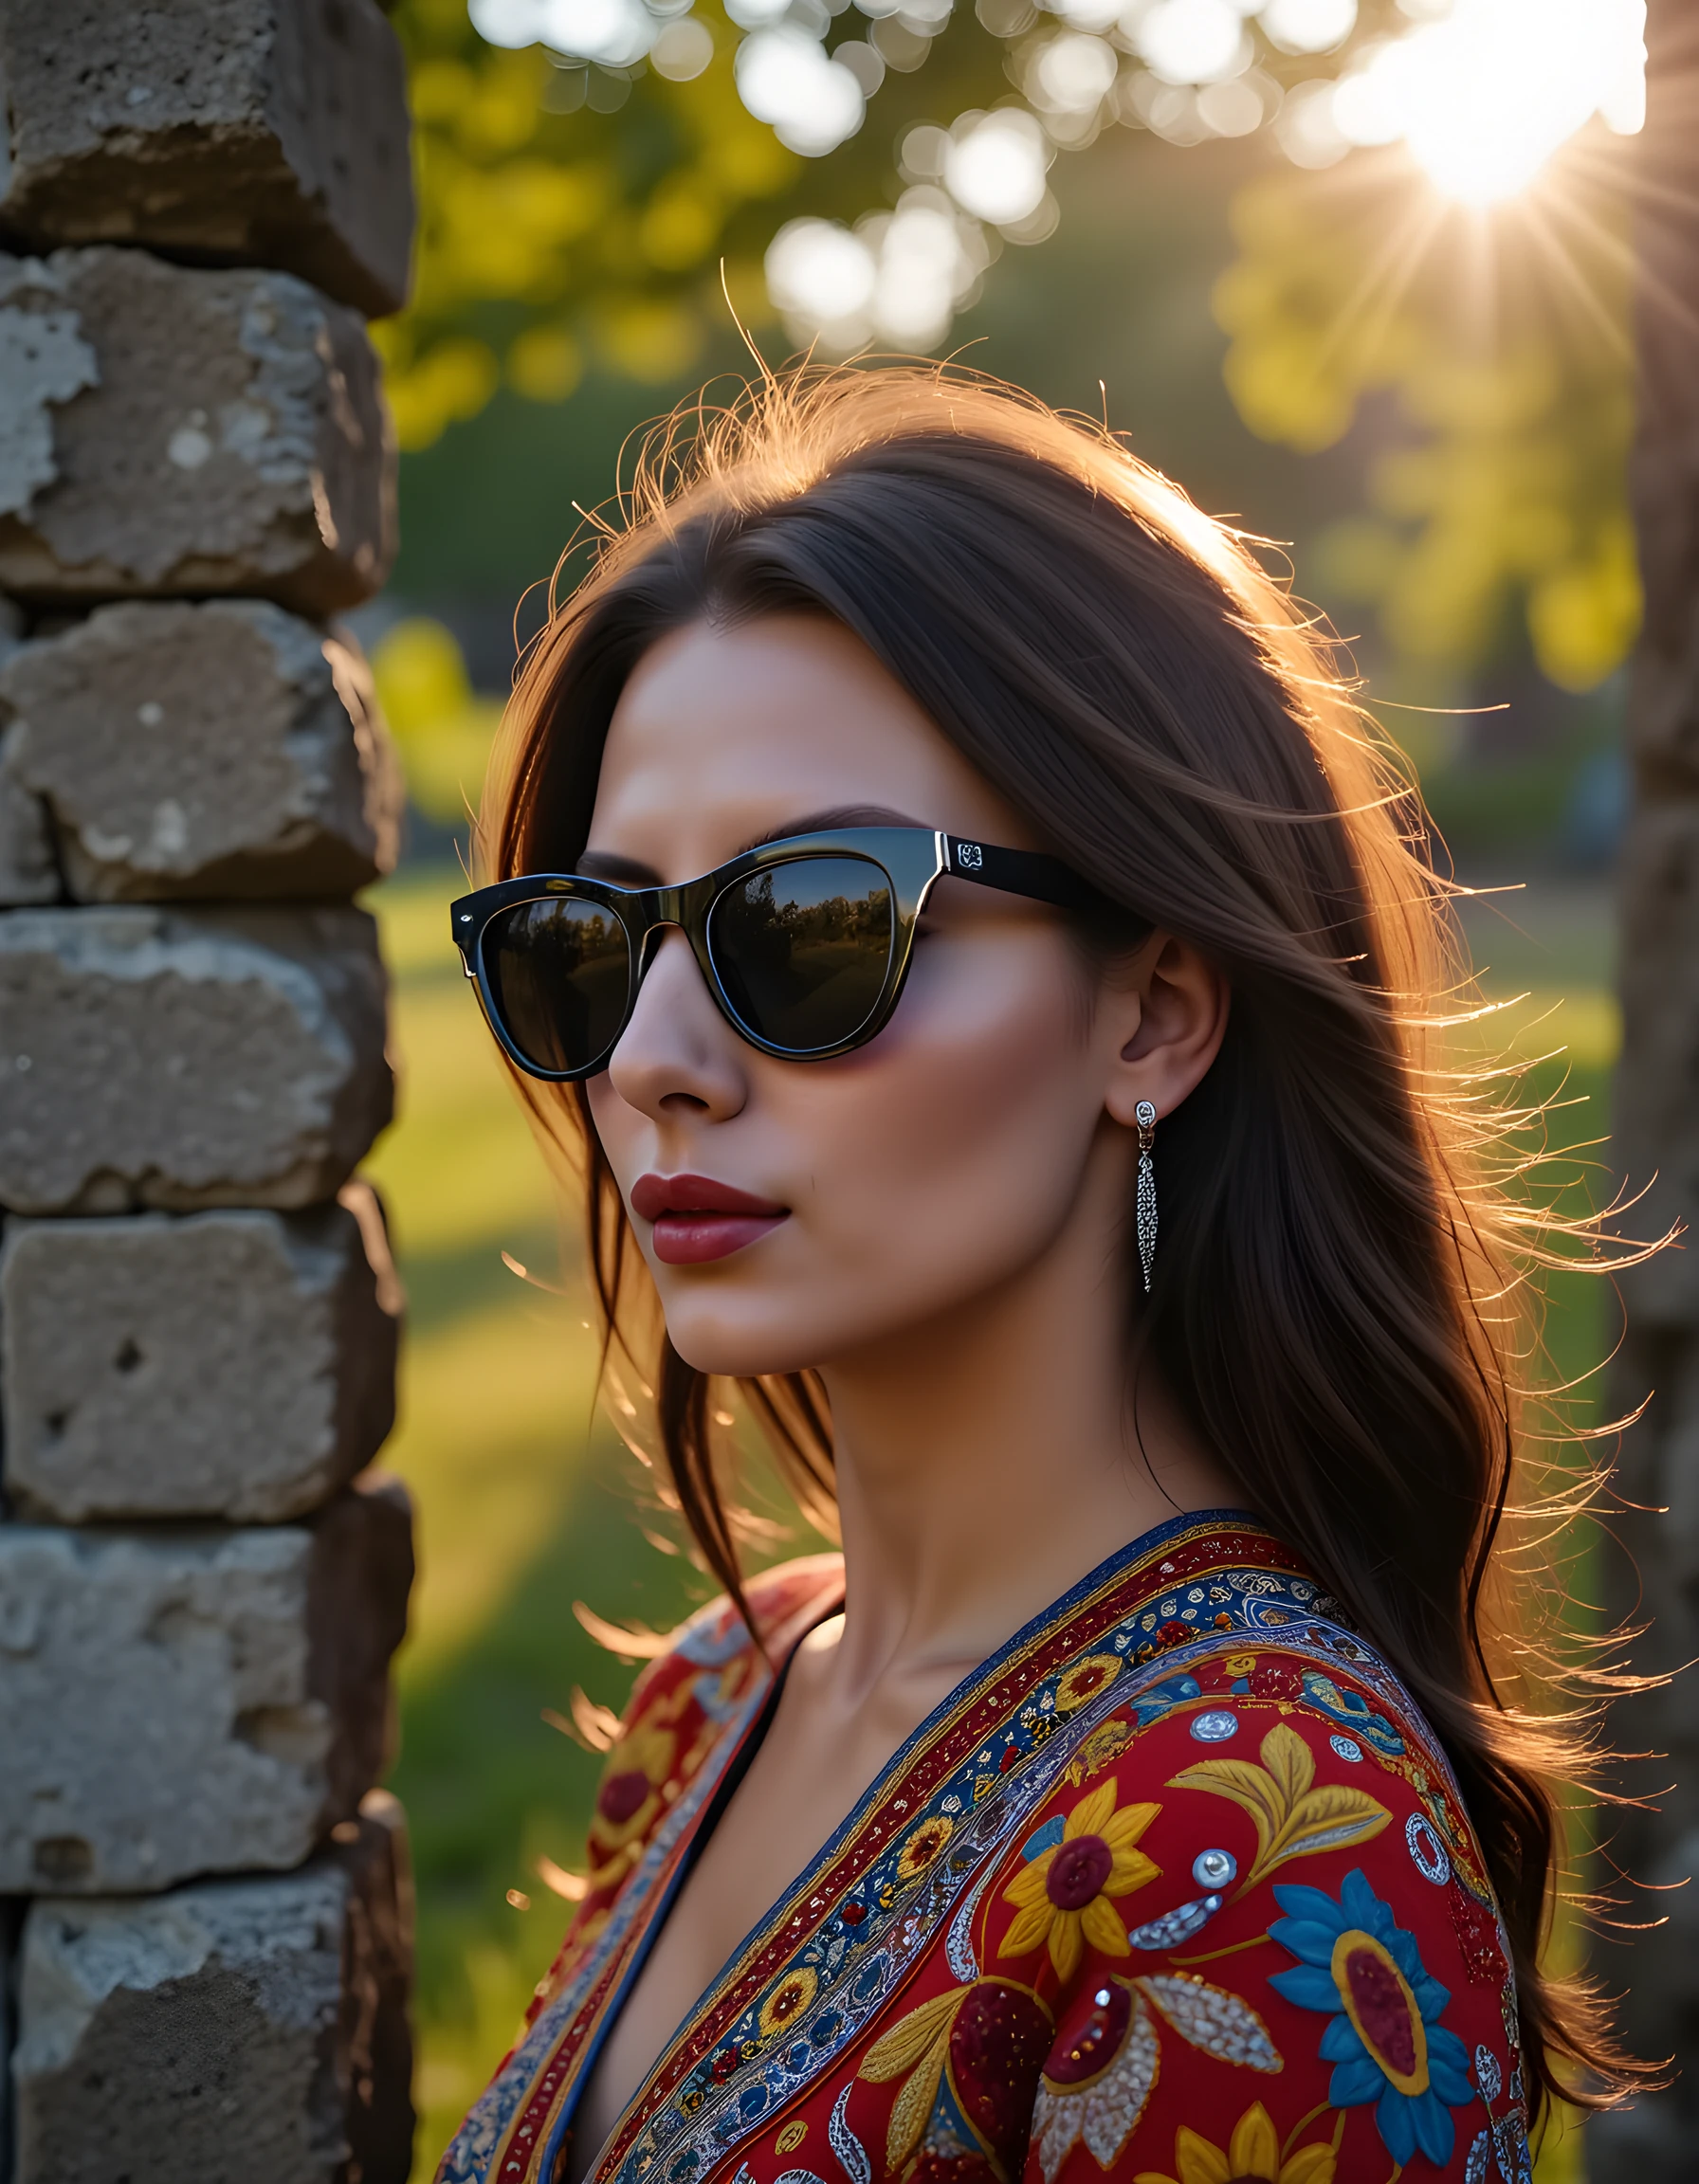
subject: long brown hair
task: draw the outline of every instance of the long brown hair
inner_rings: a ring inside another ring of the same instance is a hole
[[[905,368],[798,374],[672,422],[649,444],[583,583],[555,610],[528,655],[491,772],[480,829],[482,878],[572,868],[586,841],[606,731],[626,680],[649,645],[686,624],[801,611],[829,616],[857,635],[988,781],[1129,919],[1179,934],[1223,967],[1233,997],[1219,1059],[1161,1131],[1162,1247],[1128,1349],[1148,1347],[1193,1423],[1255,1508],[1330,1587],[1411,1690],[1452,1756],[1497,1891],[1514,1953],[1529,2084],[1538,2110],[1568,2064],[1567,2096],[1604,2104],[1634,2080],[1595,1995],[1541,1966],[1562,1846],[1554,1782],[1581,1764],[1582,1732],[1530,1692],[1502,1566],[1521,1438],[1513,1370],[1527,1347],[1520,1298],[1538,1215],[1505,1187],[1490,1150],[1505,1122],[1447,1071],[1441,1021],[1468,969],[1413,786],[1352,698],[1333,647],[1241,542],[1103,431],[998,386],[954,372]],[[521,1086],[544,1132],[573,1152],[587,1191],[590,1265],[608,1332],[653,1380],[659,1437],[678,1503],[707,1565],[741,1606],[737,1528],[717,1432],[726,1396],[673,1352],[585,1106],[524,1079]],[[818,1378],[798,1373],[738,1384],[815,1516],[831,1511],[831,1414]]]

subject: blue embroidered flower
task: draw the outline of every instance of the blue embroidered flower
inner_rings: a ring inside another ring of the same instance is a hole
[[[1293,1969],[1270,1976],[1270,1983],[1286,1999],[1305,2009],[1330,2013],[1320,2043],[1320,2055],[1334,2065],[1328,2101],[1338,2109],[1377,2102],[1377,2124],[1393,2160],[1406,2165],[1418,2151],[1438,2167],[1450,2160],[1455,2130],[1450,2111],[1474,2100],[1467,2049],[1457,2036],[1437,2022],[1450,2000],[1449,1992],[1424,1970],[1415,1938],[1397,1925],[1391,1908],[1375,1895],[1361,1868],[1344,1879],[1338,1902],[1318,1888],[1295,1884],[1277,1885],[1272,1892],[1287,1916],[1270,1926],[1270,1938],[1301,1960]]]

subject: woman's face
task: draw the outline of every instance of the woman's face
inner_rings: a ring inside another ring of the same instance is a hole
[[[1128,1044],[1141,1025],[1141,996],[1127,979],[1097,981],[1054,911],[948,878],[936,884],[896,1013],[870,1044],[840,1059],[803,1064],[769,1057],[742,1041],[717,1010],[682,933],[664,936],[609,1068],[588,1085],[591,1113],[660,1291],[673,1345],[698,1370],[744,1374],[832,1365],[1018,1277],[1053,1245],[1107,1167],[1122,1207],[1131,1156]],[[648,653],[629,682],[611,724],[583,867],[622,883],[680,883],[722,864],[758,838],[850,824],[912,824],[1018,848],[1042,846],[856,638],[832,622],[796,616],[675,632]],[[743,1194],[754,1210],[667,1210],[673,1201],[710,1198],[703,1181]]]

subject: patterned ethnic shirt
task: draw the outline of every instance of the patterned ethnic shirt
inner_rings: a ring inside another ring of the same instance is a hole
[[[1515,1998],[1501,1924],[1451,1769],[1406,1693],[1286,1548],[1249,1518],[1217,1511],[1173,1520],[1112,1556],[968,1677],[902,1747],[836,1833],[733,1955],[639,2089],[594,2171],[595,2184],[1390,2184],[1401,2175],[1529,2184]],[[590,1839],[590,1886],[521,2036],[444,2157],[438,2184],[554,2184],[566,2174],[574,2103],[676,1893],[726,1771],[760,1732],[775,1676],[722,1600],[697,1613],[640,1677],[601,1780]],[[752,1584],[750,1601],[776,1662],[841,1601],[841,1563],[831,1556],[785,1564]]]

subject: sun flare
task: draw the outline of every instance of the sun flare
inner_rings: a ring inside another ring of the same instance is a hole
[[[1482,209],[1507,201],[1533,185],[1557,152],[1598,116],[1619,136],[1636,133],[1644,123],[1644,0],[1454,0],[1454,6],[1402,36],[1372,48],[1332,88],[1329,118],[1347,146],[1403,142],[1443,197]]]

